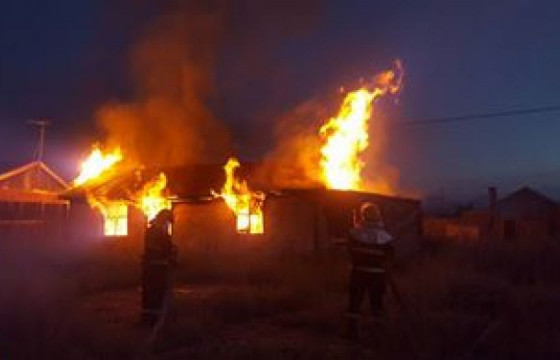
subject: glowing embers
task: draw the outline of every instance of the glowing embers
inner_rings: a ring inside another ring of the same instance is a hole
[[[101,212],[103,217],[104,224],[103,224],[105,236],[128,236],[128,207],[126,203],[118,202],[111,202],[106,204],[103,208]]]
[[[264,223],[262,207],[265,199],[265,194],[258,191],[251,191],[248,187],[246,181],[235,178],[235,169],[240,166],[239,161],[235,158],[230,158],[224,167],[226,180],[222,189],[221,193],[212,192],[214,196],[222,198],[228,206],[234,213],[236,217],[236,228],[239,233],[246,234],[264,234]]]

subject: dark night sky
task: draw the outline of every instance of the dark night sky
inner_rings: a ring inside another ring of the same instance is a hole
[[[224,53],[222,74],[228,74],[222,84],[217,77],[219,94],[215,111],[231,130],[241,153],[252,158],[263,152],[272,138],[253,134],[272,125],[273,117],[307,99],[335,92],[337,88],[388,67],[394,57],[402,59],[406,68],[405,86],[388,130],[388,160],[400,170],[401,184],[427,192],[444,187],[451,193],[486,186],[490,181],[506,188],[526,182],[541,188],[554,186],[560,178],[560,112],[518,116],[421,127],[399,126],[396,122],[554,105],[560,105],[560,1],[357,1],[317,2],[308,23],[290,36],[253,39],[262,42],[266,60],[262,71],[275,76],[257,76],[235,58],[235,50]],[[0,11],[0,162],[25,162],[31,158],[35,133],[26,123],[27,119],[44,116],[54,120],[49,128],[46,161],[66,176],[72,176],[79,155],[97,135],[93,112],[105,101],[130,97],[132,84],[127,71],[127,56],[143,25],[155,15],[148,6],[131,8],[132,1],[118,5],[92,0],[26,1],[3,1]]]

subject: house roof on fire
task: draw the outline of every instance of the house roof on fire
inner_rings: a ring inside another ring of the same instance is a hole
[[[101,182],[95,182],[87,183],[81,187],[72,188],[63,195],[67,198],[82,198],[86,189],[95,193],[100,193],[109,198],[120,199],[127,198],[133,193],[140,190],[143,184],[156,178],[158,174],[163,172],[167,178],[167,188],[172,196],[185,199],[197,199],[211,196],[212,190],[219,193],[225,181],[223,164],[193,164],[177,167],[139,168],[119,173]],[[247,181],[252,188],[256,167],[253,163],[245,163],[236,170],[236,176]],[[260,187],[259,190],[267,190]]]
[[[133,194],[141,190],[142,186],[149,181],[156,178],[161,171],[167,176],[167,188],[171,196],[180,200],[191,201],[204,201],[212,199],[212,191],[220,192],[226,179],[222,164],[191,164],[186,166],[136,169],[123,172],[101,182],[86,183],[83,187],[72,188],[64,194],[64,198],[76,200],[84,198],[85,190],[100,194],[110,199],[127,199]],[[259,167],[257,163],[243,163],[235,172],[236,178],[247,181],[250,189],[262,191],[271,194],[297,194],[301,196],[322,197],[326,189],[320,186],[304,187],[300,188],[280,189],[271,185],[269,181],[258,171]],[[336,198],[338,202],[347,202],[352,198],[352,202],[369,199],[374,195],[380,200],[387,198],[398,199],[402,201],[417,203],[418,199],[410,199],[397,196],[388,196],[356,191],[349,192],[330,190],[331,198]]]

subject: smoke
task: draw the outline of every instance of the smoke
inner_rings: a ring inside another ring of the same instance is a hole
[[[257,108],[268,101],[266,97],[254,102],[251,96],[268,94],[268,99],[276,97],[274,89],[279,81],[274,48],[287,39],[294,39],[312,28],[317,12],[316,0],[294,1],[277,0],[273,1],[244,0],[240,1],[166,0],[157,2],[121,0],[106,4],[109,12],[129,10],[136,19],[144,19],[149,25],[140,25],[138,20],[131,22],[140,29],[133,32],[137,38],[131,51],[129,69],[134,81],[133,101],[115,101],[101,105],[96,114],[97,120],[107,137],[106,145],[110,147],[121,146],[126,160],[136,165],[175,165],[200,162],[221,162],[233,152],[232,137],[237,137],[240,144],[249,144],[254,134],[249,123],[256,123],[247,104]],[[114,22],[119,17],[111,13]]]
[[[224,6],[219,3],[205,4],[190,1],[184,4],[173,6],[156,19],[133,48],[131,55],[131,70],[135,83],[135,100],[128,102],[114,102],[103,105],[97,112],[97,119],[107,136],[107,146],[121,146],[126,159],[136,164],[148,165],[176,165],[195,162],[215,161],[224,157],[229,150],[230,139],[227,131],[214,115],[209,106],[215,87],[214,70],[223,37]]]
[[[341,104],[346,91],[341,91],[341,98],[335,99],[331,97],[322,101],[312,100],[303,103],[277,120],[276,135],[276,147],[266,155],[261,168],[259,181],[276,188],[311,187],[324,186],[323,170],[321,166],[322,157],[320,149],[324,146],[324,140],[320,136],[319,131],[328,119],[338,112],[337,106]],[[384,102],[376,99],[372,107],[372,113],[368,123],[369,144],[366,150],[357,156],[364,164],[360,189],[366,191],[387,194],[393,194],[398,192],[399,171],[387,161],[388,146],[387,125],[390,120],[385,109]],[[383,96],[397,94],[402,87],[402,80],[404,73],[401,62],[397,59],[394,70],[383,71],[375,76],[371,82],[366,84],[360,84],[360,88],[365,86],[373,89],[379,96],[395,100],[399,98]]]
[[[258,171],[258,182],[276,188],[322,187],[319,164],[320,160],[320,154],[318,150],[321,146],[320,138],[316,135],[321,119],[325,118],[326,110],[317,100],[309,100],[299,105],[292,110],[281,116],[275,121],[275,148],[266,155]]]
[[[131,52],[131,71],[135,85],[134,100],[107,103],[98,110],[97,117],[107,136],[108,147],[121,146],[125,159],[135,165],[158,166],[175,166],[190,163],[222,162],[234,152],[232,136],[242,144],[257,144],[270,127],[253,119],[266,112],[257,104],[266,103],[279,92],[285,92],[275,68],[275,45],[307,34],[317,21],[317,2],[313,0],[296,2],[286,1],[164,1],[157,9],[155,19],[142,31]],[[305,102],[276,119],[276,147],[266,155],[260,173],[260,182],[276,187],[309,187],[322,186],[320,163],[321,140],[316,134],[322,123],[337,111],[314,99]],[[372,138],[370,159],[376,160],[378,149],[376,142],[383,136],[381,131]],[[396,171],[383,169],[391,180],[373,186],[387,191],[387,183],[393,183]],[[373,82],[385,84],[392,81],[392,77],[382,78],[378,76]],[[215,115],[230,113],[237,122]],[[228,112],[221,108],[232,104],[238,109]],[[379,172],[382,166],[372,160],[374,171]],[[329,106],[338,105],[339,101],[328,101]]]
[[[388,109],[387,102],[381,102],[376,103],[369,123],[369,144],[368,149],[360,156],[365,164],[362,174],[364,190],[388,195],[403,194],[402,190],[399,186],[399,181],[400,173],[399,169],[390,163],[388,159],[391,151],[390,146],[395,145],[388,137],[388,127],[392,119],[388,114]]]

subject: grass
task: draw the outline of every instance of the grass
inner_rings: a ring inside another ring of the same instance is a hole
[[[350,342],[340,339],[346,302],[347,258],[337,250],[317,256],[264,255],[256,252],[224,256],[205,254],[182,254],[175,281],[177,288],[167,322],[151,348],[145,346],[146,332],[134,326],[138,313],[138,254],[130,249],[99,244],[79,253],[61,252],[55,256],[32,252],[18,253],[17,246],[0,252],[0,279],[3,285],[0,291],[0,358],[130,358],[147,357],[182,358],[376,358],[454,358],[491,359],[554,358],[560,351],[560,242],[535,239],[531,241],[493,242],[470,244],[433,244],[415,257],[397,266],[396,279],[404,304],[401,308],[390,295],[386,298],[389,320],[382,328],[366,322],[362,325],[362,341]]]

